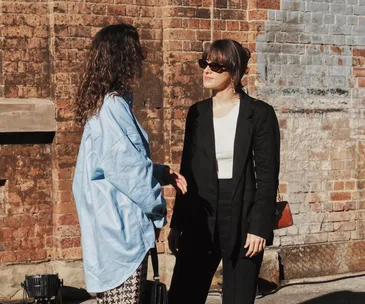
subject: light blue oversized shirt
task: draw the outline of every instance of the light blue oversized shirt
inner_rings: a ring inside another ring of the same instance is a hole
[[[108,94],[105,98],[99,113],[88,121],[85,125],[76,166],[73,184],[73,191],[80,223],[86,286],[89,292],[101,292],[115,288],[121,284],[134,273],[146,255],[149,249],[155,246],[155,236],[153,224],[159,229],[165,224],[166,204],[161,192],[162,165],[155,165],[151,162],[147,135],[136,119],[132,111],[132,96],[122,98]]]

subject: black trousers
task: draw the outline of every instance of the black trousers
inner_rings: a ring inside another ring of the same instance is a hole
[[[219,180],[219,198],[218,202],[216,224],[214,232],[213,243],[211,234],[206,225],[201,225],[190,231],[184,231],[180,238],[179,251],[173,273],[169,294],[169,304],[205,304],[210,287],[212,279],[221,260],[223,263],[223,304],[249,304],[254,303],[256,292],[257,278],[262,263],[263,253],[251,258],[239,258],[233,261],[229,257],[226,249],[229,236],[231,205],[230,197],[232,193],[231,180]]]

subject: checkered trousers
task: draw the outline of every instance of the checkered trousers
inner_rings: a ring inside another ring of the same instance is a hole
[[[146,282],[147,276],[148,254],[146,256],[140,265],[134,273],[124,282],[120,286],[110,290],[97,294],[97,304],[142,304],[144,288]]]

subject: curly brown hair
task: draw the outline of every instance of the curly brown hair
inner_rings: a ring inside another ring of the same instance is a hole
[[[142,49],[139,40],[139,36],[135,27],[131,25],[122,23],[105,27],[98,32],[93,39],[86,64],[85,71],[81,77],[75,101],[74,111],[77,121],[81,124],[85,124],[88,119],[98,113],[103,103],[104,96],[109,93],[118,96],[123,96],[133,91],[136,78],[141,76],[141,63],[144,58]]]

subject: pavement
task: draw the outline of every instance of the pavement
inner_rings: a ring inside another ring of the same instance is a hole
[[[361,273],[342,276],[336,276],[322,277],[313,279],[289,281],[282,283],[281,287],[275,292],[256,299],[255,304],[365,304],[365,273]],[[206,304],[222,304],[221,296],[218,293],[209,295]]]
[[[279,289],[272,291],[266,291],[265,295],[256,299],[255,304],[365,304],[365,272],[361,273],[349,274],[338,276],[318,277],[318,278],[287,281],[282,281]],[[70,287],[64,287],[62,299],[62,304],[96,304],[95,298],[91,297],[86,291]],[[220,293],[216,292],[211,292],[208,297],[206,304],[222,304],[222,298]]]

